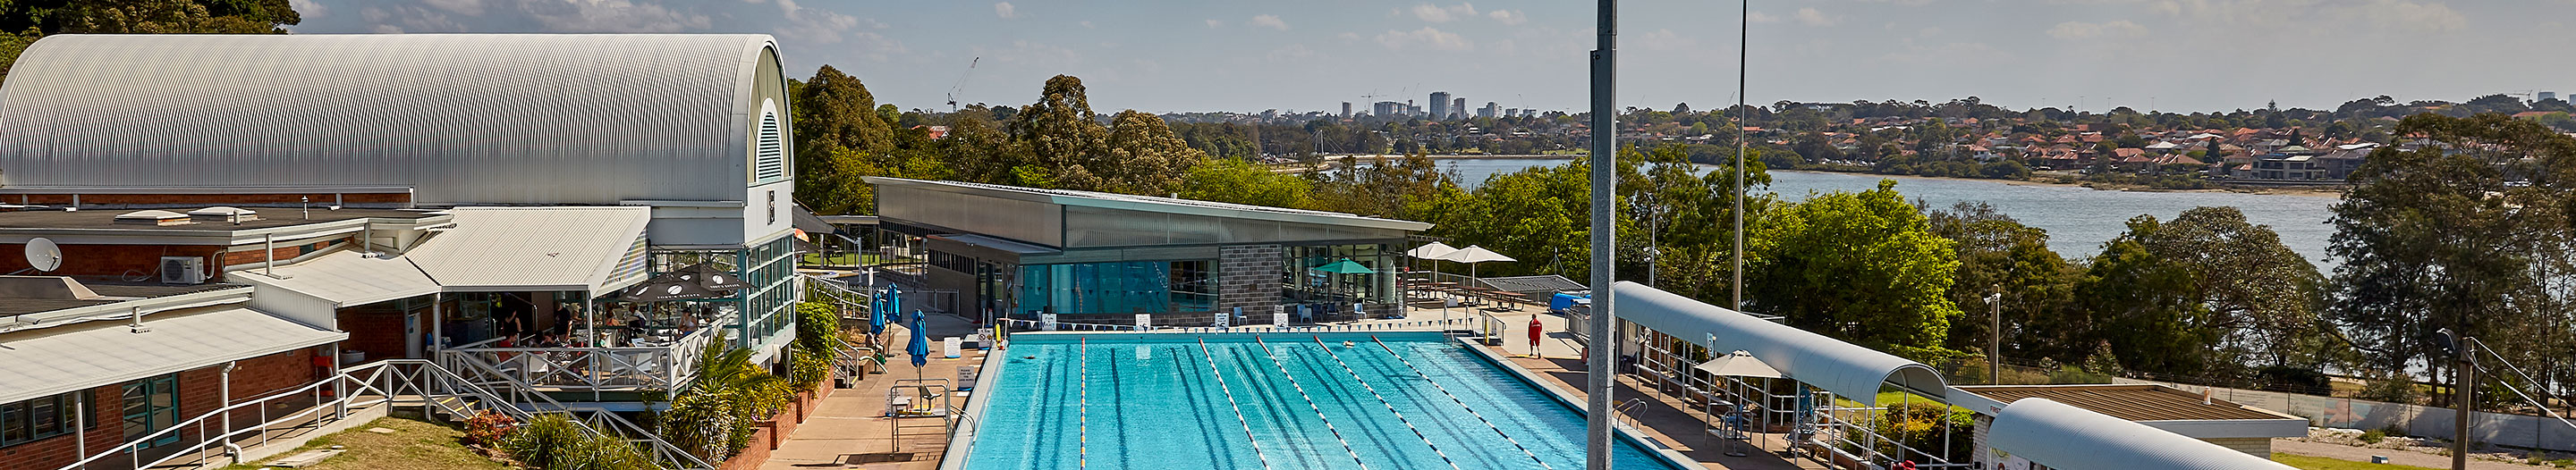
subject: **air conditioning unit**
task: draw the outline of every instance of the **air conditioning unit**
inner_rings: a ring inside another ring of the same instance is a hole
[[[181,257],[163,257],[159,260],[161,264],[160,277],[161,282],[165,284],[198,284],[205,281],[204,258],[179,256]]]

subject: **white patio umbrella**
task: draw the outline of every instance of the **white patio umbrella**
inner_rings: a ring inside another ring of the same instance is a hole
[[[1475,273],[1476,265],[1483,262],[1506,261],[1516,261],[1516,259],[1488,250],[1476,245],[1467,247],[1437,258],[1443,260],[1471,264],[1471,283],[1478,280]]]
[[[1459,249],[1439,242],[1434,242],[1406,251],[1405,255],[1420,259],[1432,259],[1436,260],[1443,256],[1459,251]]]
[[[1737,350],[1695,366],[1694,369],[1716,376],[1752,377],[1765,378],[1786,378],[1785,374],[1770,366],[1742,350]],[[1744,452],[1730,444],[1726,456],[1745,456]],[[1734,405],[1736,410],[1742,410],[1742,405]]]

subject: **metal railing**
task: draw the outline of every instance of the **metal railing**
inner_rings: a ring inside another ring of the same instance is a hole
[[[516,389],[541,389],[564,392],[598,392],[681,389],[693,376],[698,357],[722,328],[696,330],[667,346],[608,347],[488,347],[489,342],[442,350],[439,355],[443,366],[461,372],[485,386]],[[711,324],[728,324],[734,321],[727,317]]]
[[[554,408],[540,411],[523,408],[512,397],[482,387],[428,360],[389,359],[345,368],[335,375],[304,386],[234,403],[167,426],[156,432],[123,441],[117,451],[86,456],[59,469],[80,470],[96,462],[122,455],[132,468],[159,467],[181,458],[239,457],[248,442],[252,447],[270,445],[272,436],[347,418],[351,409],[378,406],[420,406],[424,415],[472,416],[488,411],[505,415],[522,422],[547,414],[566,414],[584,434],[621,437],[651,455],[657,467],[668,470],[707,470],[715,467],[608,411],[572,411],[546,400]],[[190,437],[186,430],[194,430],[195,442],[166,455],[146,460],[143,449],[176,444],[150,444],[164,439],[179,440]],[[256,413],[258,425],[242,427],[230,426],[242,413]],[[272,416],[270,409],[289,404],[304,406],[300,411]]]

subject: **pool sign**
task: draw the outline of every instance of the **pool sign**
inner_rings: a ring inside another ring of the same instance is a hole
[[[1057,322],[1057,315],[1053,313],[1041,313],[1041,327],[1042,331],[1055,331],[1058,329]]]
[[[1274,326],[1279,327],[1286,327],[1289,323],[1289,315],[1286,311],[1286,307],[1282,306],[1275,309],[1272,317]]]
[[[1221,329],[1228,328],[1232,322],[1232,318],[1241,314],[1241,307],[1234,307],[1231,313],[1222,313],[1215,315],[1213,327]]]
[[[1150,314],[1135,314],[1135,323],[1137,331],[1145,331],[1150,329]]]

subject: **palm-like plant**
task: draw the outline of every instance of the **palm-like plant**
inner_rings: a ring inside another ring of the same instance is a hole
[[[695,380],[673,395],[672,407],[662,415],[660,422],[665,436],[709,461],[719,461],[730,457],[749,444],[757,422],[773,415],[786,405],[793,393],[788,382],[751,363],[751,350],[732,346],[726,335],[718,334],[697,359]]]

